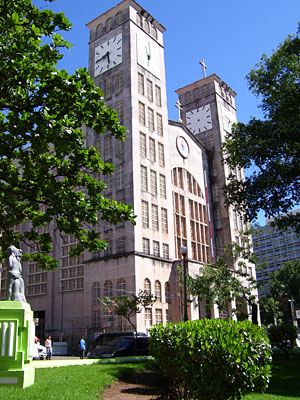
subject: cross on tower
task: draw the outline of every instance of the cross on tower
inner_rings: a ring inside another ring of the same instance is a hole
[[[207,77],[206,76],[206,72],[207,66],[204,61],[204,59],[202,59],[199,63],[201,64],[203,71],[203,78]]]
[[[178,121],[181,122],[182,122],[181,115],[181,111],[182,109],[181,104],[178,98],[175,105],[176,108],[178,108]]]

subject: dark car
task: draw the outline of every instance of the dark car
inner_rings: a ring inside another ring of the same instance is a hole
[[[148,345],[149,337],[145,336],[124,336],[113,340],[106,346],[97,345],[92,348],[91,349],[87,356],[90,358],[109,358],[116,357],[133,356],[137,356],[148,355]]]
[[[112,332],[102,333],[92,342],[91,349],[92,350],[95,346],[99,345],[101,346],[105,346],[115,339],[124,336],[134,336],[136,332],[128,331],[118,331],[116,332]],[[142,332],[137,332],[138,337],[139,336],[147,336],[146,333]]]

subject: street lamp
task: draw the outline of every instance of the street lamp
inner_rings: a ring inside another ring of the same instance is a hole
[[[296,318],[295,317],[295,308],[293,296],[291,296],[291,299],[288,299],[289,304],[290,302],[291,311],[292,321],[294,326],[298,327]]]
[[[181,253],[183,257],[183,275],[184,283],[183,281],[184,289],[184,321],[188,321],[187,302],[187,292],[186,283],[187,265],[187,247],[183,246],[182,248],[181,246]]]

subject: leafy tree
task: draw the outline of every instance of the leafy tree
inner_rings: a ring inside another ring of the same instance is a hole
[[[252,118],[248,124],[239,123],[234,126],[224,145],[224,157],[227,164],[231,167],[232,171],[236,168],[247,168],[252,167],[252,173],[243,181],[238,181],[234,173],[230,173],[230,181],[225,188],[225,192],[227,205],[231,204],[242,213],[246,212],[246,217],[250,220],[254,220],[261,209],[267,217],[275,217],[275,222],[279,228],[294,226],[300,233],[300,214],[289,214],[278,218],[280,214],[287,213],[300,203],[300,92],[300,27],[297,34],[288,36],[273,53],[270,57],[263,55],[260,61],[247,77],[250,90],[260,99],[263,119]]]
[[[259,298],[260,310],[261,320],[264,325],[267,325],[272,322],[273,322],[275,327],[278,323],[278,318],[282,316],[282,313],[279,308],[279,301],[275,299],[270,295],[261,295]]]
[[[150,305],[152,306],[156,298],[152,294],[145,291],[140,290],[138,294],[136,295],[133,294],[129,296],[115,297],[105,297],[105,299],[99,299],[103,306],[103,311],[111,315],[116,315],[124,317],[129,323],[133,328],[137,336],[137,330],[136,325],[132,320],[136,314],[141,313],[144,308]]]
[[[187,288],[191,295],[198,297],[199,301],[205,299],[211,305],[216,304],[221,311],[227,310],[227,301],[236,300],[237,310],[233,310],[241,315],[243,303],[248,304],[252,309],[252,317],[253,321],[257,321],[257,300],[256,296],[257,282],[254,278],[244,271],[250,264],[254,265],[257,259],[250,249],[248,230],[243,236],[244,243],[242,247],[236,243],[232,243],[225,251],[224,257],[218,257],[214,264],[207,264],[200,268],[200,274],[194,277],[190,276],[187,277]],[[231,266],[236,263],[236,270]]]
[[[20,241],[35,244],[40,252],[30,256],[43,267],[52,268],[57,267],[57,262],[46,254],[51,250],[52,236],[48,233],[39,234],[37,228],[52,222],[55,229],[61,232],[74,234],[78,242],[77,248],[72,249],[71,255],[78,255],[85,249],[91,251],[105,249],[105,241],[101,240],[95,230],[98,212],[101,219],[114,223],[134,219],[132,208],[103,197],[102,192],[105,187],[104,183],[92,177],[98,174],[104,175],[113,173],[113,165],[103,162],[98,151],[93,147],[86,148],[84,132],[92,128],[97,136],[108,131],[118,139],[125,140],[125,128],[120,126],[117,113],[105,106],[102,92],[95,86],[86,69],[80,69],[70,75],[64,70],[57,69],[57,62],[63,57],[60,50],[71,47],[58,32],[69,30],[71,25],[63,13],[55,13],[47,9],[41,11],[32,4],[31,0],[0,0],[0,196],[0,228],[2,233],[0,237],[0,248],[5,249],[11,244],[18,245]],[[31,220],[22,234],[13,233],[15,225]]]

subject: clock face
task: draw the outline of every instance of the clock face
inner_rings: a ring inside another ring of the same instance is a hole
[[[122,32],[116,36],[110,39],[106,40],[101,44],[95,48],[95,56],[94,75],[95,77],[104,72],[114,67],[122,62]]]
[[[180,154],[183,158],[187,158],[189,154],[190,150],[189,151],[189,146],[186,140],[183,136],[178,136],[176,140],[176,143],[177,149]]]
[[[199,133],[212,129],[212,120],[211,113],[210,104],[209,104],[202,106],[195,109],[186,113],[186,122],[187,126],[192,132],[196,134]]]
[[[137,36],[137,41],[138,63],[153,74],[158,77],[159,75],[159,56],[157,44],[150,38],[143,36]]]
[[[223,127],[226,132],[231,133],[232,127],[232,125],[234,121],[234,116],[228,109],[223,106],[222,107],[222,113]]]

